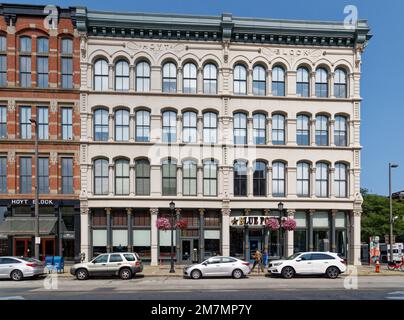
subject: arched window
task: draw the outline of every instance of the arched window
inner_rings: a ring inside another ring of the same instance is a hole
[[[135,164],[136,180],[136,195],[150,195],[150,164],[148,160],[142,159],[140,160],[136,160]]]
[[[329,132],[328,128],[329,124],[328,117],[324,115],[318,115],[320,116],[316,116],[316,144],[319,146],[328,146],[329,142]]]
[[[334,93],[336,98],[346,98],[347,96],[347,77],[346,72],[342,69],[336,69],[335,73],[334,82]]]
[[[336,116],[335,118],[334,137],[334,141],[336,146],[347,146],[347,121],[346,117],[342,116]]]
[[[103,91],[108,90],[108,64],[106,60],[100,59],[95,62],[94,69],[94,90],[96,90]]]
[[[49,54],[49,43],[48,38],[43,37],[39,37],[37,40],[37,86],[41,88],[47,88],[48,86],[48,80],[49,74],[48,76],[49,70],[48,56]]]
[[[162,193],[163,195],[172,196],[177,195],[177,176],[176,174],[177,170],[177,166],[175,161],[171,159],[168,159],[163,161],[162,166],[162,187],[163,191]]]
[[[316,165],[316,196],[319,197],[328,197],[329,181],[329,167],[327,163],[322,162],[318,162]]]
[[[62,88],[66,88],[70,89],[73,88],[73,43],[72,39],[68,38],[63,38],[61,42],[61,48],[62,46],[61,55],[61,66],[62,72],[61,76]]]
[[[323,68],[318,68],[316,71],[316,82],[315,86],[316,94],[317,97],[328,97],[328,72]]]
[[[185,160],[183,163],[183,195],[186,196],[196,196],[197,192],[197,165],[195,161],[189,160]]]
[[[94,140],[97,141],[107,141],[109,137],[108,113],[109,112],[105,109],[96,109],[94,113]]]
[[[171,62],[169,62],[164,64],[163,69],[163,92],[174,93],[177,91],[177,69],[175,64]]]
[[[136,64],[136,91],[141,92],[146,92],[150,91],[150,67],[149,63],[145,61],[142,61]]]
[[[124,109],[120,109],[115,112],[115,141],[128,141],[129,139],[129,111]]]
[[[247,115],[243,113],[235,113],[234,116],[234,144],[247,144]]]
[[[256,95],[262,95],[262,96],[266,94],[266,72],[264,67],[260,65],[258,65],[253,68],[253,94]]]
[[[266,163],[262,161],[257,161],[254,163],[253,184],[253,195],[256,196],[266,196],[266,187],[267,183],[266,176]]]
[[[196,143],[197,139],[197,114],[194,112],[192,112],[188,111],[190,112],[185,112],[183,115],[183,142],[188,143]]]
[[[213,160],[207,160],[209,161],[204,161],[203,166],[203,192],[204,196],[217,196],[217,163]]]
[[[236,65],[234,69],[234,94],[245,95],[247,92],[247,73],[246,68],[242,65]]]
[[[258,145],[264,145],[266,142],[266,118],[265,114],[262,114],[258,113],[253,115],[253,135],[254,143]]]
[[[242,160],[236,160],[234,164],[234,175],[233,179],[234,183],[234,196],[247,196],[247,162]]]
[[[307,68],[301,67],[297,69],[297,85],[296,92],[297,90],[297,95],[303,97],[309,97],[310,93],[310,89],[309,72]]]
[[[130,182],[129,173],[129,162],[128,160],[120,159],[115,162],[115,194],[118,195],[129,195],[129,186]]]
[[[204,66],[203,75],[204,73],[204,79],[203,77],[204,83],[204,93],[207,94],[216,94],[217,92],[217,69],[215,65],[211,63],[209,63]]]
[[[297,118],[297,132],[296,130],[297,138],[297,144],[300,145],[309,145],[310,143],[310,119],[308,116],[304,115],[298,115]]]
[[[124,91],[129,90],[129,66],[128,62],[124,60],[121,60],[116,63],[115,68],[115,89],[120,91]]]
[[[7,84],[7,38],[4,36],[0,36],[0,86],[6,86]]]
[[[203,135],[204,143],[210,143],[212,144],[217,143],[217,114],[213,112],[205,112],[203,115]]]
[[[150,112],[146,110],[140,110],[136,112],[136,138],[135,138],[137,142],[149,142],[150,140]]]
[[[276,67],[272,69],[272,92],[273,96],[285,96],[285,72],[283,68],[279,66]]]
[[[273,193],[273,197],[284,197],[285,195],[285,164],[282,162],[274,162],[272,166],[273,166],[272,170],[273,172],[272,183]]]
[[[164,112],[163,113],[163,142],[176,142],[177,138],[176,136],[177,124],[176,125],[177,119],[177,113],[173,111],[166,111]]]
[[[310,164],[305,162],[299,162],[297,165],[297,196],[302,197],[308,197],[310,194]]]
[[[94,161],[94,193],[97,195],[107,195],[109,191],[108,182],[109,184],[108,164],[108,160],[103,159],[99,159]]]
[[[272,117],[272,134],[273,144],[276,145],[284,145],[285,143],[285,116],[284,116],[280,114],[274,114]]]
[[[20,61],[20,86],[23,87],[30,87],[31,85],[31,61],[32,45],[31,38],[26,36],[22,36],[21,38],[20,36],[20,48],[19,52],[20,56],[19,63]]]
[[[347,197],[348,184],[347,165],[343,163],[336,163],[335,166],[335,173],[334,182],[335,196],[338,198],[343,198]]]
[[[183,92],[186,93],[196,93],[197,89],[197,70],[196,66],[192,63],[188,63],[184,65],[183,70]]]

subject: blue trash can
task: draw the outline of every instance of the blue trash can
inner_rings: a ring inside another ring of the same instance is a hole
[[[64,273],[64,258],[60,256],[55,256],[54,259],[54,268],[55,268],[57,272],[63,271]]]
[[[54,269],[54,257],[52,256],[45,256],[45,266],[49,271],[49,272]]]

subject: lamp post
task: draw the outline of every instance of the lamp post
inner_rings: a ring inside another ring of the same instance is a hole
[[[31,118],[30,121],[34,126],[35,128],[35,169],[36,167],[35,184],[34,186],[35,190],[35,202],[34,206],[35,214],[35,258],[39,260],[39,248],[40,244],[39,225],[39,187],[38,178],[39,168],[38,147],[38,126],[37,121]]]
[[[281,248],[282,254],[280,254],[281,258],[284,256],[284,252],[285,248],[284,233],[282,229],[282,220],[284,213],[284,206],[282,202],[279,202],[278,205],[279,216],[280,226],[280,241],[282,245]]]
[[[171,226],[171,247],[170,262],[171,264],[169,273],[175,273],[174,264],[173,253],[174,255],[173,232],[175,225],[175,204],[172,200],[169,205],[170,210]]]
[[[398,167],[398,165],[396,164],[389,163],[389,190],[390,214],[389,218],[390,228],[389,242],[390,248],[390,261],[392,261],[394,260],[393,253],[393,222],[394,224],[393,215],[392,196],[392,169]]]

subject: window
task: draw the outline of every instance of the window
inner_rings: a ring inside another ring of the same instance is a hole
[[[48,108],[46,107],[38,107],[37,109],[38,123],[38,127],[39,139],[45,140],[49,139],[49,132],[48,113]]]
[[[297,95],[301,97],[309,97],[310,93],[310,89],[309,72],[306,68],[302,67],[297,69],[297,85],[296,92],[297,90]]]
[[[108,161],[104,159],[99,159],[95,161],[94,162],[94,190],[96,195],[104,195],[108,194],[109,190],[108,184],[109,182],[108,165]]]
[[[196,93],[197,89],[197,69],[195,65],[191,63],[188,63],[184,65],[183,72],[183,92],[186,93]]]
[[[188,143],[196,143],[197,135],[197,114],[194,112],[185,112],[183,115],[183,142]]]
[[[163,142],[176,142],[177,138],[176,139],[177,121],[177,116],[176,112],[172,111],[167,111],[163,112]]]
[[[205,112],[203,115],[203,135],[204,143],[210,143],[212,144],[217,143],[217,114],[212,112]]]
[[[129,195],[129,183],[130,179],[129,176],[129,161],[122,159],[121,160],[117,160],[115,164],[115,194],[118,195]]]
[[[260,95],[262,96],[266,94],[266,72],[264,67],[260,65],[258,65],[253,68],[253,94],[256,95]]]
[[[316,164],[316,196],[319,197],[328,197],[328,179],[329,175],[328,173],[329,169],[328,164],[320,162]]]
[[[20,53],[20,83],[21,87],[30,87],[31,85],[31,55],[30,57],[31,51],[30,38],[25,37],[20,39],[22,43],[21,42]],[[23,44],[21,44],[27,42],[22,40],[29,40],[29,48],[27,43],[23,46]],[[25,49],[29,49],[29,51],[23,51],[23,48]]]
[[[145,110],[140,110],[136,112],[136,141],[141,142],[146,142],[150,141],[150,112]]]
[[[31,124],[30,120],[31,116],[31,107],[26,106],[24,107],[20,107],[20,137],[23,139],[31,139],[32,134],[31,129]]]
[[[243,113],[238,113],[234,114],[234,144],[247,144],[247,115]]]
[[[62,88],[66,88],[69,89],[73,88],[73,41],[70,39],[62,39],[62,55],[61,59],[62,71],[62,80],[61,82]]]
[[[42,37],[37,39],[37,86],[41,88],[47,88],[48,86],[48,51],[49,53],[48,39]]]
[[[101,255],[99,256],[92,261],[97,264],[102,263],[107,263],[108,261],[108,259],[109,255]]]
[[[310,119],[308,116],[304,115],[298,115],[297,118],[297,144],[300,145],[309,145],[310,143],[310,125],[309,123]]]
[[[122,262],[123,260],[121,256],[122,255],[117,254],[113,254],[111,255],[110,256],[109,262],[111,263],[114,262]]]
[[[210,63],[204,66],[204,68],[203,72],[204,76],[203,80],[204,82],[204,93],[207,94],[216,94],[217,92],[217,69],[215,65]]]
[[[328,117],[323,115],[321,115],[316,117],[316,144],[319,146],[328,146],[329,142],[328,135]]]
[[[243,161],[236,161],[234,164],[234,196],[247,196],[247,162]]]
[[[49,159],[47,158],[39,158],[38,160],[39,164],[38,175],[38,181],[39,193],[42,194],[48,194],[49,192]]]
[[[245,95],[247,92],[247,73],[246,68],[242,65],[236,65],[234,69],[234,94]]]
[[[7,193],[7,157],[0,157],[0,193]]]
[[[272,92],[273,96],[285,96],[285,73],[283,68],[278,66],[278,67],[273,68],[272,73]]]
[[[183,195],[186,196],[196,196],[197,192],[197,165],[195,161],[189,160],[187,160],[183,162]]]
[[[20,38],[20,52],[23,53],[31,53],[32,49],[31,37],[24,36]]]
[[[96,109],[94,113],[94,137],[95,141],[107,141],[109,136],[108,112],[106,109]]]
[[[68,108],[64,107],[61,111],[62,111],[62,139],[65,140],[72,140],[73,138],[72,125],[72,112],[73,112],[72,108]]]
[[[325,254],[313,253],[312,256],[311,260],[335,260],[335,258],[329,255]]]
[[[150,195],[150,165],[148,160],[141,159],[143,160],[136,160],[135,164],[136,176],[136,195]]]
[[[173,62],[169,62],[163,65],[163,92],[174,93],[177,91],[177,71],[176,66]]]
[[[315,86],[316,94],[317,97],[328,97],[328,73],[326,70],[322,68],[318,68],[316,71],[316,82]]]
[[[214,160],[210,160],[208,161],[204,161],[203,166],[203,190],[204,196],[216,196],[217,194],[217,164]]]
[[[305,162],[299,162],[297,165],[297,195],[300,197],[308,197],[310,194],[310,164]]]
[[[139,62],[136,66],[136,91],[141,92],[146,92],[150,91],[150,64],[145,61],[141,61],[143,62]]]
[[[7,84],[7,38],[4,36],[0,36],[0,86],[6,86]]]
[[[342,116],[336,116],[335,119],[334,138],[334,142],[336,146],[347,146],[347,121],[346,117]]]
[[[261,161],[257,161],[254,163],[253,184],[253,195],[256,196],[266,196],[266,163]]]
[[[124,60],[121,60],[116,63],[115,68],[115,89],[121,91],[129,90],[129,66],[128,62]]]
[[[115,141],[128,141],[129,139],[129,111],[122,109],[121,110],[117,110],[115,113]]]
[[[73,159],[71,158],[62,158],[62,194],[73,194]]]
[[[273,185],[273,196],[276,197],[281,197],[285,196],[285,164],[281,162],[274,162],[273,165],[273,177],[272,181]]]
[[[176,175],[177,167],[176,162],[170,159],[163,161],[162,166],[162,179],[163,195],[176,195],[177,193],[177,179]]]
[[[253,135],[254,143],[258,145],[264,145],[266,142],[266,116],[263,114],[254,114],[253,119]]]
[[[0,138],[6,138],[7,136],[7,107],[5,106],[0,106]]]
[[[346,98],[347,96],[347,76],[345,71],[341,69],[336,69],[335,73],[334,82],[334,93],[336,98]]]
[[[346,165],[342,163],[336,163],[335,166],[335,173],[334,182],[335,196],[338,198],[343,198],[347,197],[348,182],[347,169],[347,165]]]
[[[108,90],[108,62],[102,59],[96,61],[94,67],[94,90],[98,90],[103,91]]]
[[[31,157],[21,157],[20,160],[20,193],[31,193],[32,191],[32,168]]]
[[[279,114],[274,114],[272,117],[272,134],[273,144],[276,145],[284,145],[285,143],[285,118],[283,115]]]

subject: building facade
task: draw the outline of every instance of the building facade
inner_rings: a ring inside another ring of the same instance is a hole
[[[0,9],[0,255],[23,255],[34,256],[34,234],[35,216],[34,209],[35,179],[38,181],[39,193],[40,259],[48,255],[62,255],[67,259],[73,260],[80,252],[80,170],[79,161],[80,139],[80,123],[79,100],[80,79],[79,38],[73,24],[74,10],[52,7],[9,4],[1,4]],[[34,145],[36,126],[38,130],[39,147],[38,168],[34,154],[35,149]]]
[[[354,28],[348,28],[341,23],[237,18],[227,13],[217,17],[99,12],[77,7],[75,18],[80,39],[81,92],[80,97],[81,140],[80,152],[81,180],[81,249],[88,259],[99,253],[120,250],[137,251],[154,266],[170,258],[170,232],[158,230],[155,224],[159,218],[170,216],[169,203],[175,201],[177,217],[187,221],[187,229],[175,231],[176,259],[178,263],[201,260],[216,254],[230,255],[249,260],[256,249],[264,250],[271,257],[287,256],[297,251],[314,250],[338,252],[353,264],[360,264],[360,227],[362,198],[360,194],[360,94],[361,56],[370,36],[367,21],[359,21]],[[298,225],[295,231],[271,231],[264,225],[267,218],[293,217]],[[284,210],[278,210],[281,202]]]

